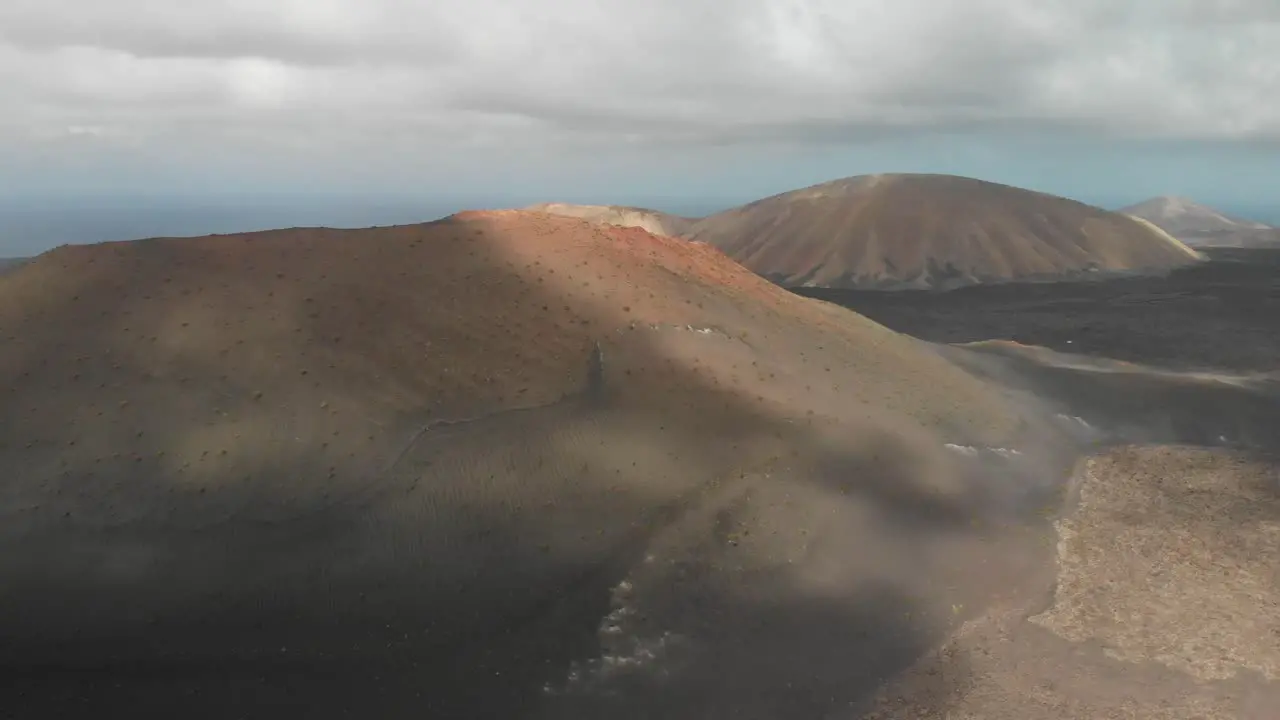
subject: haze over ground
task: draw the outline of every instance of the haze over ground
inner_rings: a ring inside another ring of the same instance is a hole
[[[81,242],[138,233],[187,234],[283,225],[364,222],[332,211],[335,195],[358,207],[369,197],[421,198],[424,221],[464,207],[513,207],[546,200],[640,205],[682,214],[713,210],[834,178],[875,172],[940,172],[979,177],[1115,208],[1163,193],[1182,195],[1241,216],[1275,219],[1280,173],[1280,83],[1276,5],[1265,0],[1215,5],[1186,1],[1028,3],[1002,0],[957,5],[918,0],[893,3],[658,1],[638,18],[630,2],[574,0],[527,7],[504,0],[428,4],[337,0],[321,3],[208,1],[160,11],[142,0],[111,3],[10,1],[0,8],[0,87],[7,105],[0,127],[0,197],[17,204],[37,202],[48,210],[34,220],[0,212],[0,255],[35,253],[61,241]],[[186,211],[171,223],[130,219],[109,235],[84,228],[103,219],[61,222],[105,203],[113,213],[135,213],[142,199],[170,214],[192,197],[219,208],[212,218]],[[263,195],[294,195],[287,210],[255,210],[238,219],[233,209]],[[375,215],[383,222],[399,222],[412,214],[384,208]]]
[[[1112,345],[1033,347],[988,334],[951,346],[776,286],[710,245],[540,212],[461,212],[439,222],[347,230],[309,228],[60,247],[0,272],[0,709],[16,717],[303,717],[743,720],[1193,718],[1272,720],[1280,701],[1280,507],[1280,394],[1274,360],[1277,258],[1243,254],[1138,279],[1101,311],[1086,295],[1118,286],[1098,281],[1056,305],[1037,301],[1036,286],[978,285],[1033,301],[1014,317],[1100,338],[1100,322],[1161,353],[1120,363]],[[1274,202],[1280,118],[1276,3],[1108,2],[660,0],[643,8],[620,0],[312,1],[13,0],[0,7],[0,196],[33,229],[2,245],[21,255],[65,240],[48,219],[70,217],[93,232],[150,235],[284,225],[364,225],[431,219],[465,206],[519,206],[542,200],[640,205],[691,215],[854,173],[955,172],[1117,207],[1156,194],[1179,193],[1235,213],[1235,204]],[[1056,231],[1076,222],[1010,188],[1007,203],[888,202],[892,215],[943,224],[984,206],[972,237],[1003,264],[1026,234],[998,219],[1011,214]],[[111,228],[81,213],[115,214]],[[962,292],[932,294],[959,308]],[[1114,234],[1098,250],[1124,251]]]
[[[561,710],[547,717],[625,717],[615,712],[564,714],[580,702],[615,707],[619,679],[589,665],[641,652],[629,645],[680,635],[673,652],[693,673],[649,699],[616,707],[638,717],[707,717],[701,706],[741,714],[864,699],[875,676],[837,664],[820,671],[822,692],[788,688],[787,669],[821,646],[874,668],[889,653],[899,667],[948,621],[947,602],[977,603],[987,589],[938,594],[925,586],[963,566],[991,581],[1020,565],[1025,542],[1010,543],[1010,564],[987,573],[975,565],[988,539],[966,531],[958,518],[1027,514],[1049,487],[1024,475],[1065,461],[1043,439],[1055,425],[1021,398],[982,381],[917,341],[835,307],[797,297],[754,275],[709,246],[544,213],[468,213],[428,225],[355,231],[309,230],[60,248],[0,279],[0,476],[6,477],[0,567],[0,666],[14,683],[0,691],[0,703],[27,717],[97,715],[235,718],[284,694],[309,717],[528,717],[544,701]],[[930,597],[913,626],[884,616],[904,606],[907,585]],[[1029,447],[1024,458],[954,456],[955,447]],[[633,619],[607,617],[611,586],[615,604],[642,608]],[[541,696],[542,682],[564,687],[567,698]],[[914,533],[924,520],[942,520],[939,532]],[[850,555],[849,543],[884,550]],[[917,577],[919,562],[941,570]],[[614,641],[609,622],[626,626]]]
[[[1247,453],[1279,446],[1280,408],[1268,375],[1181,374],[995,342],[952,348],[918,341],[831,304],[800,298],[754,275],[708,245],[537,212],[464,213],[433,224],[362,230],[303,230],[59,248],[0,278],[0,477],[5,477],[0,568],[1,704],[29,717],[240,717],[283,702],[307,717],[759,718],[828,717],[942,718],[960,707],[993,719],[1107,717],[1126,706],[1276,707],[1280,687],[1250,678],[1194,686],[1186,672],[1219,679],[1257,668],[1271,678],[1276,588],[1221,577],[1222,539],[1210,559],[1168,563],[1181,588],[1227,587],[1209,597],[1179,592],[1151,626],[1099,622],[1088,579],[1094,567],[1124,573],[1113,561],[1059,544],[1058,560],[1083,571],[1057,576],[1051,526],[1076,454],[1101,442],[1181,442],[1216,448],[1225,433],[1254,465],[1209,464],[1199,505],[1236,510],[1241,491],[1258,496],[1262,523],[1249,535],[1262,554],[1234,559],[1244,579],[1266,572],[1273,490],[1253,486],[1272,469]],[[1114,461],[1092,465],[1121,507],[1078,519],[1082,531],[1112,535],[1147,495],[1108,482]],[[1154,560],[1180,546],[1181,517],[1135,530]],[[1204,614],[1248,618],[1259,631],[1202,642]],[[1109,600],[1132,607],[1147,600],[1142,582],[1108,587]],[[1091,637],[1120,641],[1125,663],[1079,647]],[[1206,461],[1178,452],[1163,454],[1166,479]],[[1212,514],[1196,527],[1227,539],[1237,526]],[[927,676],[934,692],[909,692],[910,709],[893,700]],[[964,649],[938,660],[926,651],[952,639]],[[1044,686],[1065,665],[1071,670],[1060,691]],[[1128,662],[1150,656],[1171,671]]]

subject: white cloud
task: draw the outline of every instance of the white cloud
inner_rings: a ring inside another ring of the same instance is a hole
[[[1275,0],[732,0],[436,0],[112,0],[8,0],[0,5],[0,94],[6,105],[0,129],[8,143],[49,136],[54,128],[108,128],[92,138],[292,144],[300,148],[374,144],[412,137],[418,145],[604,142],[616,138],[633,142],[840,138],[901,127],[942,129],[994,123],[1076,128],[1103,133],[1244,140],[1280,139],[1280,6]]]

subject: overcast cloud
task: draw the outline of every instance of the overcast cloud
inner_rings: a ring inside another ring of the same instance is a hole
[[[470,153],[527,164],[630,147],[637,157],[653,157],[654,148],[838,143],[890,134],[1004,128],[1085,136],[1249,143],[1280,141],[1280,2],[1269,0],[529,0],[0,0],[0,147],[9,160],[0,182],[14,184],[16,172],[66,179],[110,166],[123,183],[163,166],[232,173],[285,167],[291,162],[364,157],[369,174],[400,164],[434,162],[463,173]]]
[[[569,130],[643,139],[750,137],[755,128],[769,135],[806,134],[814,126],[860,129],[962,125],[994,120],[1079,126],[1107,132],[1203,138],[1280,138],[1280,4],[1270,0],[706,0],[463,0],[428,2],[391,0],[5,0],[0,3],[0,76],[7,105],[6,132],[29,141],[69,133],[137,142],[174,132],[272,136],[289,128],[321,129],[315,141],[337,134],[419,127],[482,143]]]

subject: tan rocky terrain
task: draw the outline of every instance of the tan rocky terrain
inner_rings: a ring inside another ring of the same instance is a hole
[[[585,219],[595,222],[626,227],[637,227],[659,235],[680,236],[691,228],[696,219],[684,217],[645,208],[611,205],[590,205],[559,203],[541,203],[523,208],[527,211],[541,212]]]
[[[886,174],[845,178],[766,198],[699,220],[685,236],[715,245],[751,269],[783,285],[814,287],[904,288],[949,287],[980,282],[1063,278],[1086,274],[1165,270],[1198,261],[1198,254],[1148,222],[1059,197],[975,179],[943,175]]]
[[[1274,457],[1259,458],[1245,452],[1181,447],[1121,447],[1087,461],[1079,472],[1074,512],[1057,522],[1057,571],[1044,577],[1044,601],[1007,604],[966,623],[950,642],[929,655],[882,694],[871,718],[1005,719],[1040,718],[1157,718],[1169,720],[1270,720],[1280,706],[1280,573],[1273,559],[1280,550],[1280,466]]]

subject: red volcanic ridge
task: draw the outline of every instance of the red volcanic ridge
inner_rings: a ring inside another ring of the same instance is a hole
[[[1198,261],[1198,254],[1149,222],[1056,196],[969,178],[927,173],[853,176],[770,197],[699,220],[685,236],[715,245],[757,273],[787,286],[874,288],[944,288],[983,282],[1063,278],[1101,272],[1162,271]]]
[[[639,227],[658,235],[679,236],[687,232],[697,220],[645,208],[611,205],[585,205],[562,203],[541,203],[524,208],[524,210],[585,219],[598,223],[628,227]]]
[[[999,585],[983,569],[1014,567],[955,532],[916,532],[920,517],[978,518],[1003,505],[972,489],[988,473],[947,446],[1025,448],[1038,419],[1013,398],[920,342],[843,309],[786,291],[704,244],[549,213],[464,212],[430,224],[350,230],[310,228],[184,239],[165,238],[55,249],[0,277],[0,478],[5,479],[0,570],[0,666],[57,675],[56,696],[41,690],[16,717],[66,717],[64,697],[103,716],[251,716],[287,685],[308,717],[338,717],[329,708],[382,718],[410,708],[438,717],[524,716],[533,699],[497,711],[483,705],[491,695],[513,692],[553,704],[578,671],[552,665],[567,637],[614,620],[596,600],[620,577],[631,578],[637,613],[663,628],[687,621],[712,659],[776,656],[803,673],[863,638],[863,605],[891,582],[895,597],[920,598],[921,617],[947,617],[956,599],[932,588]],[[835,635],[824,611],[815,630],[779,651],[771,618],[810,616],[816,597],[856,622]],[[785,699],[792,678],[771,672],[752,682]],[[162,681],[139,685],[137,667],[161,668]],[[92,666],[99,702],[76,685]],[[764,614],[739,614],[760,597]]]
[[[204,612],[205,585],[224,587],[216,602],[312,597],[311,577],[350,588],[353,614],[368,575],[398,572],[397,538],[374,537],[358,549],[327,533],[304,548],[279,539],[308,531],[304,520],[340,501],[361,517],[360,532],[408,532],[423,568],[441,565],[430,553],[474,551],[480,559],[442,566],[431,588],[477,587],[474,572],[506,573],[458,507],[491,507],[493,527],[544,528],[554,553],[581,559],[613,542],[595,528],[560,536],[572,498],[578,498],[584,521],[616,535],[698,485],[801,451],[826,452],[825,440],[796,424],[823,417],[843,439],[871,432],[901,438],[906,458],[946,470],[940,431],[982,435],[971,440],[1006,446],[1016,415],[988,386],[916,342],[857,315],[784,291],[707,245],[545,213],[465,212],[430,224],[355,230],[303,228],[224,236],[156,239],[55,248],[0,278],[0,477],[24,514],[7,518],[6,557],[50,562],[20,572],[0,561],[1,663],[22,634],[78,633],[81,614],[128,638],[148,612]],[[80,546],[133,548],[145,530],[153,547],[170,547],[196,529],[206,532],[129,582],[75,571]],[[461,631],[473,608],[439,597],[412,601],[413,613]],[[242,576],[241,559],[226,554],[250,546],[259,576]],[[58,615],[29,600],[44,594],[74,609]],[[622,496],[643,505],[629,513],[603,514]],[[306,562],[312,571],[336,562],[345,574],[298,575]],[[427,429],[464,420],[444,436]],[[209,576],[203,563],[235,572]]]

